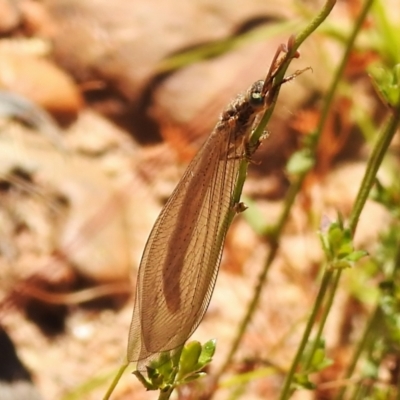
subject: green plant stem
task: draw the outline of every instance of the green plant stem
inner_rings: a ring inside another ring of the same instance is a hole
[[[278,248],[278,243],[277,239],[280,235],[288,216],[290,208],[298,191],[301,186],[301,181],[299,184],[294,191],[289,191],[290,197],[285,204],[291,204],[286,206],[271,238],[271,247],[270,252],[263,269],[258,279],[253,298],[250,303],[245,316],[242,321],[237,332],[233,343],[226,359],[219,371],[216,374],[216,382],[231,363],[234,355],[239,347],[245,331],[257,307],[266,278],[269,269],[276,255]],[[336,0],[327,0],[321,11],[309,25],[296,37],[286,58],[276,77],[277,89],[272,100],[271,106],[267,109],[258,126],[254,132],[251,139],[251,144],[255,145],[263,133],[268,122],[273,112],[277,96],[279,95],[280,83],[284,78],[285,73],[291,61],[293,56],[303,41],[315,31],[318,27],[327,17],[336,3]],[[239,178],[238,185],[240,192],[243,185]]]
[[[326,99],[322,108],[321,115],[317,127],[314,141],[312,151],[316,149],[330,110],[340,80],[346,66],[356,38],[360,30],[368,12],[374,0],[367,0],[359,16],[355,22],[353,30],[348,40],[346,49],[327,94]],[[311,315],[298,350],[294,359],[288,375],[285,381],[280,399],[287,399],[291,392],[290,388],[299,362],[305,347],[304,343],[307,343],[311,330],[307,328],[314,325],[317,314],[313,312]],[[327,301],[327,305],[324,309],[317,335],[320,338],[334,299],[341,274],[341,270],[337,270],[334,274],[331,270],[327,269],[324,273],[322,280],[326,285],[330,285],[334,277],[334,286]],[[296,186],[300,189],[301,185],[307,173],[307,171],[299,176]],[[318,340],[314,341],[314,351],[310,352],[310,357],[306,365],[310,363],[318,344]],[[324,296],[326,291],[325,289]]]
[[[170,72],[183,67],[186,67],[194,63],[222,55],[236,49],[240,48],[249,43],[253,43],[257,41],[263,41],[269,38],[292,31],[298,26],[298,22],[294,21],[284,21],[274,24],[263,25],[241,34],[237,36],[219,40],[196,47],[192,49],[167,58],[161,61],[156,67],[156,73],[163,73]]]
[[[121,377],[128,366],[129,364],[129,362],[125,362],[127,363],[122,364],[112,382],[103,398],[103,400],[108,400],[113,392]]]
[[[373,150],[362,182],[351,214],[349,225],[350,230],[354,234],[362,210],[368,197],[370,191],[375,180],[376,174],[382,162],[384,156],[396,131],[400,118],[400,104],[394,111],[385,129],[379,137]],[[287,399],[291,392],[290,387],[298,364],[300,360],[309,336],[317,314],[315,306],[319,307],[322,301],[319,301],[320,296],[325,295],[327,285],[330,284],[331,279],[334,279],[334,284],[329,296],[327,303],[322,316],[316,339],[314,343],[314,351],[310,353],[309,359],[306,364],[306,368],[310,364],[326,321],[331,308],[342,272],[342,270],[332,271],[328,269],[325,272],[322,280],[321,289],[317,297],[316,303],[309,320],[297,353],[285,382],[280,399],[281,400]],[[361,346],[355,354],[353,362],[349,369],[347,379],[351,376],[362,348]],[[361,342],[364,346],[365,341]]]
[[[166,390],[165,391],[161,390],[159,391],[159,395],[158,400],[169,400],[172,393],[174,389],[173,385]]]
[[[367,393],[367,389],[362,383],[358,383],[356,389],[353,394],[349,400],[353,400],[362,399],[366,398]]]
[[[336,3],[336,0],[327,0],[324,5],[319,14],[312,20],[310,24],[308,24],[306,28],[297,35],[295,41],[297,48],[320,26],[325,20],[328,16],[332,10]]]
[[[397,391],[396,400],[400,400],[400,374],[398,374],[397,379]]]
[[[256,295],[253,298],[250,304],[247,309],[244,319],[242,320],[238,330],[236,333],[234,341],[230,349],[230,351],[224,362],[224,363],[216,375],[217,381],[219,378],[228,367],[232,361],[233,357],[237,350],[240,344],[249,323],[257,307],[259,299],[266,276],[278,249],[277,241],[271,244],[270,254],[269,252],[266,264],[261,273],[257,281],[257,284],[254,291]]]
[[[173,365],[173,372],[170,381],[175,383],[176,377],[179,371],[179,364],[183,349],[184,346],[180,346],[175,350],[174,351],[172,356],[171,357]],[[159,395],[158,400],[168,400],[173,392],[175,388],[175,384],[171,384],[168,388],[162,389],[159,390]]]
[[[365,327],[362,335],[358,342],[348,367],[344,375],[344,379],[350,379],[354,372],[358,361],[362,353],[365,349],[367,345],[369,340],[374,340],[370,338],[370,332],[376,332],[375,326],[379,323],[380,307],[376,306],[373,312],[369,318],[369,320]],[[390,279],[396,279],[397,272],[400,267],[400,247],[398,247],[395,255],[393,265],[393,269],[391,273]],[[347,386],[343,386],[334,400],[343,400],[347,390]],[[400,399],[400,380],[398,380],[397,391],[397,399]],[[377,327],[378,331],[379,333],[379,328]]]
[[[326,95],[326,98],[321,111],[321,115],[317,129],[318,135],[321,135],[331,108],[336,91],[344,71],[349,59],[355,40],[359,33],[365,20],[367,14],[372,5],[374,0],[367,0],[356,21],[355,20],[354,28],[350,36],[346,42],[347,45],[340,64],[337,70],[336,70],[334,78],[328,91]]]
[[[368,338],[372,328],[375,324],[379,313],[379,309],[380,308],[376,307],[372,315],[370,316],[369,321],[366,325],[363,333],[358,343],[346,372],[343,379],[350,379],[356,367],[358,360],[368,341]],[[343,400],[345,393],[347,389],[347,386],[343,386],[336,398],[336,400]]]
[[[293,184],[290,188],[287,195],[285,205],[286,205],[277,223],[274,227],[270,234],[270,250],[264,266],[257,280],[256,286],[254,290],[254,295],[246,311],[246,314],[241,322],[233,343],[223,365],[215,375],[217,380],[218,380],[230,364],[240,344],[248,325],[250,322],[257,308],[258,304],[267,275],[279,248],[279,244],[278,240],[284,227],[289,214],[290,208],[293,203],[298,191],[301,186],[301,182],[297,180],[297,184]]]
[[[288,399],[292,392],[291,386],[296,370],[308,341],[312,328],[321,306],[327,290],[328,290],[330,281],[333,273],[332,271],[327,271],[324,275],[310,317],[307,322],[306,328],[292,364],[288,373],[283,387],[279,399],[280,400]]]
[[[251,144],[255,145],[262,135],[273,112],[280,88],[280,84],[283,80],[288,67],[293,57],[302,43],[323,23],[332,10],[336,3],[336,0],[327,0],[324,5],[319,14],[296,36],[284,62],[276,76],[275,80],[277,87],[273,97],[271,106],[267,110],[253,134],[251,140]]]
[[[400,120],[400,105],[398,105],[396,109],[394,109],[393,113],[381,135],[379,136],[367,165],[366,171],[356,198],[354,207],[353,207],[349,222],[349,228],[353,235],[356,229],[359,217],[374,183],[376,175],[382,162],[383,158],[386,153],[395,133]],[[339,269],[334,273],[334,285],[327,301],[327,305],[324,309],[317,335],[317,339],[321,336],[327,317],[330,312],[341,275],[343,270]],[[353,371],[354,366],[351,364],[347,374],[346,373],[346,378],[350,378]],[[357,349],[353,359],[355,363],[359,356],[361,349]],[[311,360],[314,352],[311,352],[310,359]],[[326,271],[324,275],[328,274],[330,271]]]
[[[320,342],[323,332],[329,313],[323,311],[321,320],[314,340],[313,341],[313,346],[310,352],[308,359],[304,362],[304,367],[306,371],[311,365],[314,355],[320,344]],[[330,293],[324,309],[326,310],[330,310],[332,306],[334,298],[339,282],[342,270],[333,271],[333,284],[331,287]]]
[[[270,231],[270,237],[272,237],[274,241],[278,241],[281,235],[290,214],[290,211],[298,194],[300,191],[305,178],[306,174],[302,174],[301,176],[298,176],[296,180],[292,182],[291,186],[289,188],[285,198],[284,207],[276,224]]]
[[[399,124],[400,116],[400,104],[393,111],[384,131],[379,135],[367,166],[366,172],[356,199],[355,203],[349,222],[349,228],[354,235],[359,219],[360,215],[367,199],[370,191],[375,181],[376,175],[381,164],[384,156],[396,132],[396,129]]]

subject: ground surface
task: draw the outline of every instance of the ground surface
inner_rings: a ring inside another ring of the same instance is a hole
[[[5,117],[1,120],[0,151],[0,324],[13,341],[20,359],[30,372],[34,383],[43,400],[66,399],[99,399],[125,354],[133,306],[136,274],[142,251],[155,218],[201,143],[212,128],[221,110],[235,94],[246,89],[254,80],[264,77],[275,49],[295,31],[298,10],[288,2],[287,6],[270,6],[271,2],[244,1],[234,7],[227,1],[159,2],[116,1],[112,8],[107,1],[47,0],[37,2],[32,0],[0,1],[6,16],[0,46],[0,89],[17,92],[54,116],[57,126],[40,119],[25,127],[26,115],[13,109],[17,122]],[[225,400],[234,389],[227,378],[255,367],[266,369],[261,377],[236,390],[247,399],[275,398],[283,381],[278,368],[287,369],[318,287],[323,258],[317,234],[323,216],[334,219],[338,210],[348,217],[363,174],[368,153],[346,112],[347,103],[339,101],[320,150],[318,164],[292,211],[255,315],[245,335],[237,357],[214,397]],[[294,69],[312,66],[313,73],[305,73],[283,88],[270,129],[270,137],[263,143],[251,168],[244,193],[268,224],[277,220],[290,179],[283,170],[287,159],[298,146],[302,135],[312,124],[319,112],[300,110],[326,90],[341,51],[322,36],[315,36],[303,47],[301,58],[294,61]],[[236,218],[228,235],[217,284],[208,312],[193,338],[202,341],[217,337],[218,345],[212,371],[222,364],[246,310],[270,247],[241,215]],[[334,367],[321,382],[336,378],[345,348],[341,345],[365,310],[354,308],[348,289],[340,291],[327,327],[327,345],[337,356]],[[177,52],[267,26],[263,39],[250,40],[242,46],[169,73],[161,62]],[[384,209],[371,201],[363,211],[355,244],[373,252],[378,233],[388,219]],[[155,393],[145,391],[133,375],[125,374],[112,399],[156,399]],[[340,4],[331,19],[348,24],[350,11]],[[291,24],[274,35],[267,28],[281,18]],[[359,102],[371,103],[355,66],[355,79],[361,86]],[[295,395],[296,399],[326,398],[303,390]],[[197,398],[195,394],[183,391],[180,398]],[[271,364],[277,367],[271,374],[266,367]],[[344,280],[352,281],[351,272]]]

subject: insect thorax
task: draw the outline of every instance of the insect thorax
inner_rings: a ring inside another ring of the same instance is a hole
[[[245,94],[239,94],[228,106],[222,114],[216,129],[222,131],[226,129],[234,133],[235,140],[247,133],[249,133],[252,126],[258,113],[262,110],[264,105],[263,101],[262,92],[264,81],[260,81],[254,82]],[[260,98],[260,102],[257,104],[250,99],[257,97]]]

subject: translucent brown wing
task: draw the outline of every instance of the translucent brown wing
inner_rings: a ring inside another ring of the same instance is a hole
[[[225,236],[228,226],[226,218],[232,205],[232,196],[237,177],[240,160],[244,152],[242,144],[236,145],[233,133],[228,130],[221,131],[215,130],[189,165],[184,175],[157,219],[146,245],[139,269],[136,294],[136,301],[129,336],[128,361],[148,360],[158,353],[175,349],[183,344],[194,331],[202,319],[207,308],[213,291],[219,267]]]

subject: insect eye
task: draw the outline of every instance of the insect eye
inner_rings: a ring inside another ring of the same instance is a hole
[[[262,107],[264,104],[264,96],[259,92],[251,92],[249,95],[249,102],[251,106],[255,108]]]

